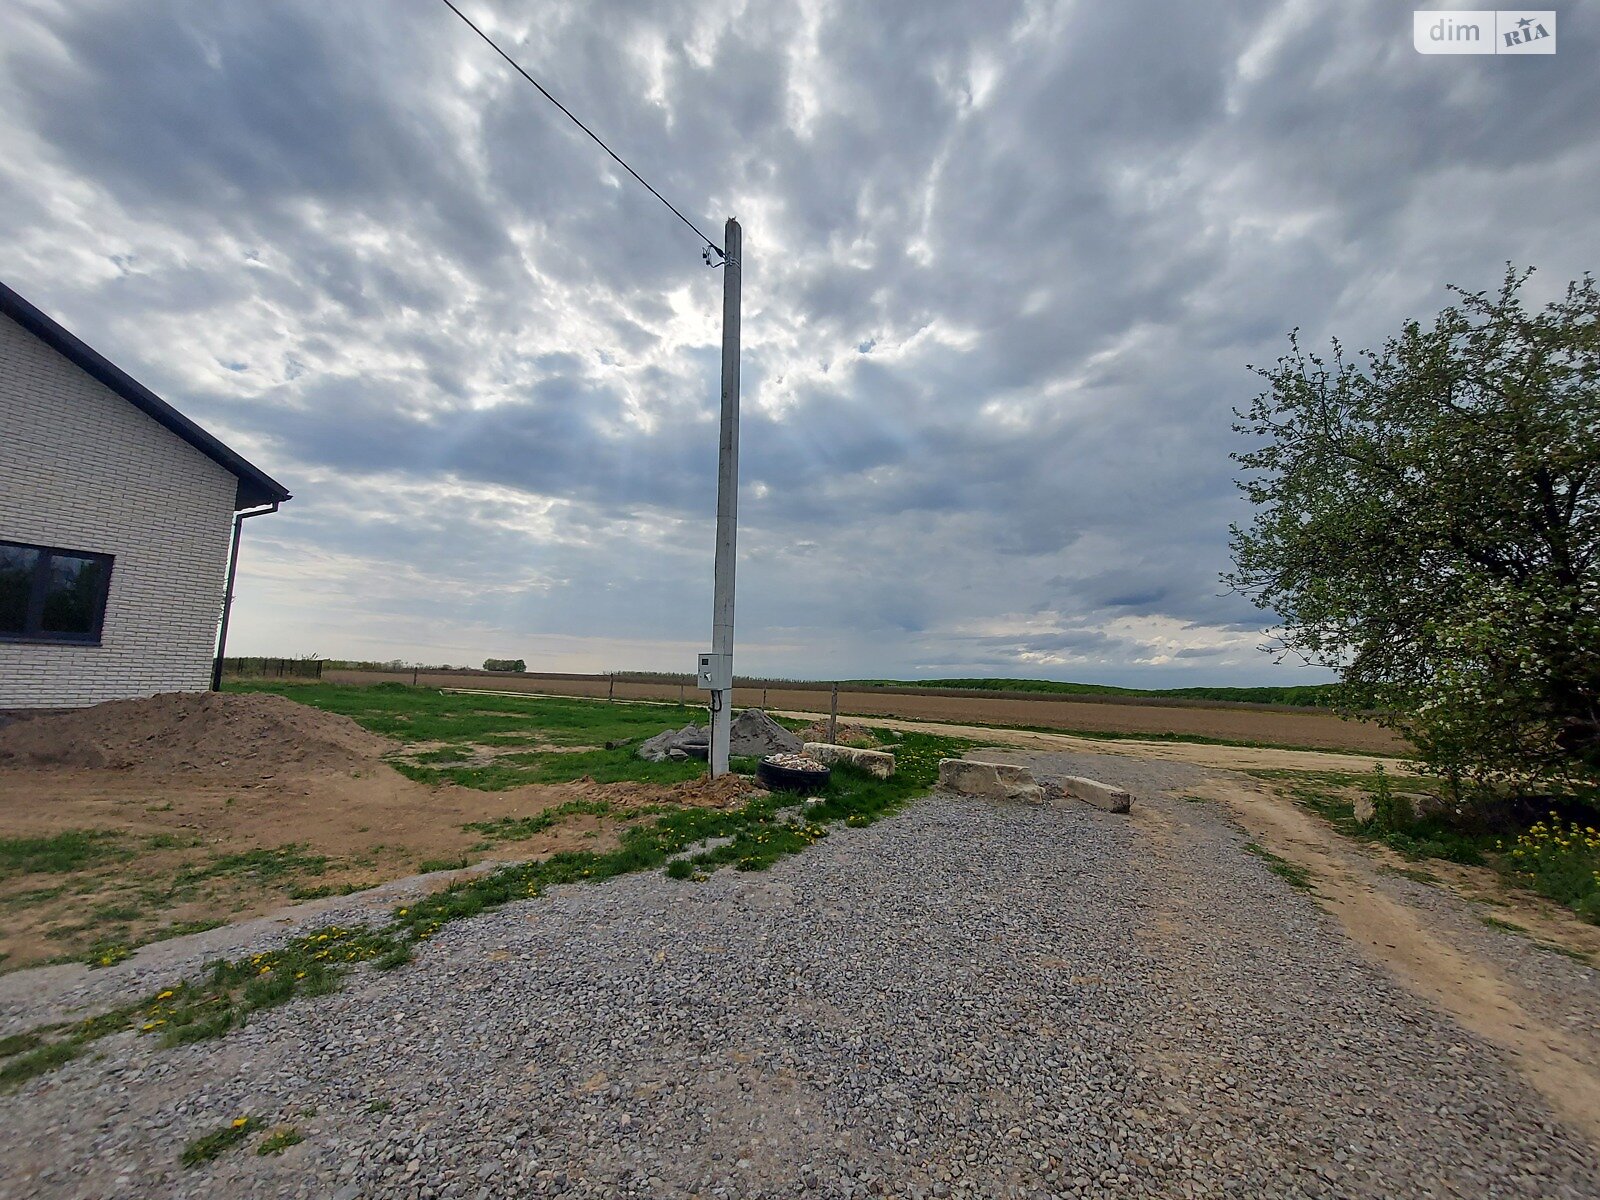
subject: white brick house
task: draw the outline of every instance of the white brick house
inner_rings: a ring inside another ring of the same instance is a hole
[[[0,710],[88,705],[109,699],[209,688],[230,564],[230,531],[236,554],[239,512],[274,508],[291,496],[282,486],[144,388],[7,287],[0,283]]]

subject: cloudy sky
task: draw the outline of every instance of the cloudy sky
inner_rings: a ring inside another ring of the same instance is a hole
[[[1264,616],[1220,587],[1229,522],[1246,516],[1232,484],[1230,410],[1257,390],[1245,364],[1274,359],[1289,328],[1362,346],[1446,303],[1445,283],[1493,287],[1507,259],[1540,268],[1535,297],[1600,264],[1600,9],[1563,8],[1555,57],[1423,57],[1412,49],[1412,3],[1137,2],[460,0],[462,7],[709,233],[735,214],[745,227],[744,411],[738,612],[740,671],[795,676],[1027,675],[1149,685],[1319,679],[1260,653]],[[0,16],[0,277],[293,490],[284,512],[246,524],[234,651],[462,663],[519,655],[534,669],[687,668],[709,640],[720,289],[694,238],[435,0],[7,0]]]

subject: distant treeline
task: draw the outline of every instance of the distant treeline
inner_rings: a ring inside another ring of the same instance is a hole
[[[841,680],[841,685],[863,688],[945,688],[980,691],[1019,692],[1071,695],[1109,695],[1276,704],[1310,707],[1334,707],[1337,684],[1245,687],[1194,687],[1159,689],[1138,689],[1104,685],[1029,679],[994,678],[941,678],[918,680]]]
[[[398,659],[384,661],[366,660],[340,660],[329,659],[323,660],[326,668],[330,670],[373,671],[389,671],[393,672],[418,670],[441,671],[466,670],[474,669],[464,664],[457,666],[449,664],[430,664]]]

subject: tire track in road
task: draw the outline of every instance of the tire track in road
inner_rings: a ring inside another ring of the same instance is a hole
[[[1414,993],[1470,1031],[1506,1051],[1510,1062],[1559,1114],[1600,1150],[1600,1046],[1576,1031],[1559,1028],[1537,1017],[1519,998],[1517,988],[1485,960],[1449,942],[1427,926],[1425,915],[1389,895],[1381,886],[1373,860],[1344,844],[1337,833],[1264,785],[1220,777],[1190,789],[1225,804],[1249,834],[1271,852],[1311,872],[1317,900],[1340,921],[1350,939]]]

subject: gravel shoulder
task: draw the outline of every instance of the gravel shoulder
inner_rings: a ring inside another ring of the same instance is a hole
[[[724,871],[699,884],[644,873],[552,894],[445,927],[406,969],[356,975],[344,991],[266,1011],[227,1039],[167,1050],[129,1034],[98,1042],[104,1058],[80,1060],[0,1098],[0,1197],[271,1196],[297,1197],[776,1196],[1465,1196],[1590,1197],[1600,1194],[1595,1148],[1526,1082],[1500,1045],[1419,1000],[1316,903],[1251,856],[1230,809],[1178,799],[1218,778],[1203,766],[1110,755],[1058,755],[1045,765],[1127,786],[1138,795],[1135,821],[1083,807],[1023,808],[937,794],[868,829],[845,829],[761,874]],[[199,1169],[177,1165],[184,1144],[242,1114],[297,1127],[306,1139],[277,1156],[257,1156],[252,1142]]]

